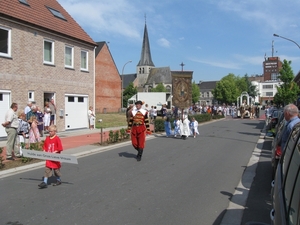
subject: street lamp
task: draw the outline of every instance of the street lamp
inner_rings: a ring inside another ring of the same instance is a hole
[[[127,64],[132,62],[132,60],[129,60],[129,61],[125,63],[122,69],[122,75],[121,82],[122,80],[121,87],[121,112],[123,109],[123,77],[124,69]]]
[[[292,42],[298,46],[299,49],[300,47],[300,45],[294,41],[285,37],[281,36],[277,34],[273,34],[273,36],[282,38]]]

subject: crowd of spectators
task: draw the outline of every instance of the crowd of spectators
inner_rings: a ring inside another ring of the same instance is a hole
[[[48,133],[48,128],[50,125],[54,125],[55,121],[56,107],[52,98],[49,102],[45,102],[43,110],[37,105],[29,101],[24,109],[24,110],[18,108],[18,103],[12,103],[11,107],[7,112],[5,116],[5,122],[1,124],[5,128],[7,135],[7,160],[15,160],[12,156],[12,151],[16,157],[21,157],[22,153],[22,148],[27,147],[32,143],[37,143],[41,141],[41,137],[46,133]]]

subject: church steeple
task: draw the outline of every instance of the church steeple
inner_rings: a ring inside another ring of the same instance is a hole
[[[148,79],[148,77],[150,73],[151,68],[153,68],[155,67],[153,62],[152,61],[150,47],[148,34],[146,21],[145,20],[144,34],[142,47],[141,56],[139,63],[137,65],[137,83],[138,89],[141,89],[146,83]]]
[[[143,42],[142,46],[141,57],[139,62],[137,66],[150,66],[154,67],[154,63],[152,61],[150,47],[148,34],[147,27],[146,23],[145,22],[144,33]]]

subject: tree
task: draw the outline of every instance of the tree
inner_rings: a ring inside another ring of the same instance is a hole
[[[283,83],[277,87],[277,92],[275,96],[274,95],[274,100],[275,104],[279,105],[283,105],[283,106],[290,103],[294,103],[297,99],[298,94],[300,90],[299,86],[293,81],[294,79],[294,75],[293,71],[291,67],[291,61],[287,61],[286,58],[283,62],[282,68],[279,73],[279,78]]]
[[[193,81],[192,86],[192,103],[195,104],[198,102],[199,102],[200,92],[199,86],[194,82],[196,81]]]
[[[239,83],[242,84],[242,82],[239,77],[237,77],[233,74],[229,73],[231,74],[229,74],[221,79],[216,85],[216,88],[212,91],[214,98],[220,102],[227,104],[231,104],[235,102],[236,102],[237,97],[241,94],[241,90],[239,89],[237,84]]]
[[[249,94],[249,96],[253,97],[253,98],[257,96],[257,90],[256,92],[257,86],[255,85],[253,85],[249,79],[247,74],[245,74],[244,79],[246,86],[246,90],[242,90],[245,91]]]
[[[167,92],[167,90],[163,84],[161,83],[159,83],[156,87],[151,89],[151,92]]]
[[[131,82],[123,92],[123,105],[124,107],[128,107],[127,102],[128,104],[128,99],[132,97],[133,95],[137,94],[137,87],[134,87],[133,82]]]

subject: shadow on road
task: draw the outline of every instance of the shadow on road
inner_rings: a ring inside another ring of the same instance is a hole
[[[244,173],[255,173],[255,177],[250,179],[249,180],[249,176],[243,176],[241,182],[240,186],[236,187],[234,195],[231,193],[225,190],[220,191],[221,194],[228,196],[230,203],[231,207],[221,212],[212,225],[220,225],[221,223],[226,224],[228,216],[231,215],[230,219],[236,220],[234,224],[238,224],[241,220],[241,225],[252,224],[250,225],[259,224],[270,224],[270,219],[269,214],[272,207],[271,202],[271,196],[270,196],[272,176],[272,171],[270,158],[271,152],[271,140],[266,140],[263,144],[260,154],[258,163],[252,165],[246,168]],[[235,218],[240,214],[242,211],[242,218]],[[248,197],[245,201],[244,195],[247,193]]]
[[[121,152],[117,154],[119,154],[119,157],[132,158],[136,158],[136,154],[125,152]]]

